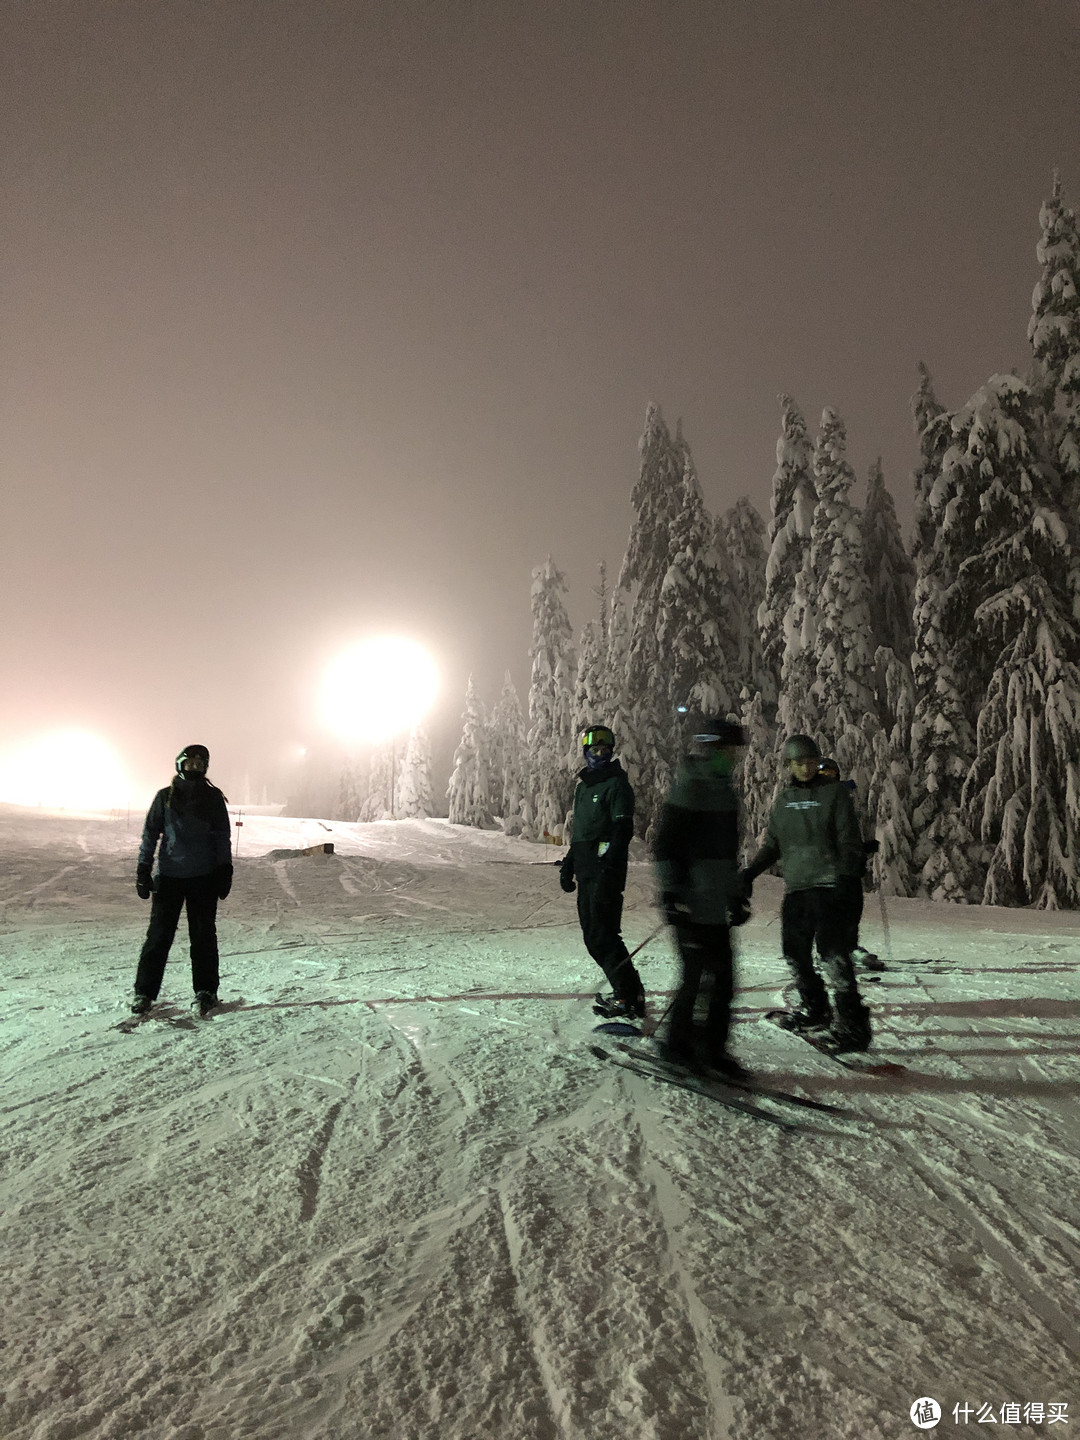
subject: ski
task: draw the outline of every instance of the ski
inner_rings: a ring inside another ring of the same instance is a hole
[[[751,1078],[744,1081],[728,1078],[705,1068],[698,1077],[712,1084],[744,1091],[777,1102],[788,1103],[800,1107],[844,1117],[851,1117],[853,1112],[842,1106],[759,1084]],[[636,1060],[643,1061],[660,1069],[672,1063],[638,1046],[617,1041],[615,1048]],[[687,1070],[687,1074],[694,1075],[693,1071]]]
[[[907,1074],[907,1067],[899,1063],[878,1061],[866,1057],[864,1052],[837,1052],[824,1037],[816,1039],[805,1033],[788,1029],[778,1023],[777,1017],[787,1014],[784,1010],[767,1011],[764,1016],[765,1020],[808,1045],[816,1052],[851,1072],[878,1078]]]
[[[589,1050],[597,1058],[646,1078],[655,1079],[701,1095],[727,1108],[770,1123],[788,1132],[798,1131],[800,1127],[796,1124],[731,1095],[720,1094],[709,1082],[688,1072],[683,1073],[676,1070],[666,1071],[652,1065],[641,1064],[631,1059],[625,1059],[598,1045],[590,1045]]]

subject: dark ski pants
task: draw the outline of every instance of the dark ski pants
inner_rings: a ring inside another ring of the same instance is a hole
[[[141,951],[134,990],[155,1000],[159,993],[170,948],[176,932],[181,912],[186,903],[193,990],[216,992],[219,984],[219,965],[216,929],[217,879],[213,874],[187,878],[159,876],[151,904],[151,914],[147,935]]]
[[[690,1056],[695,1052],[695,1009],[701,992],[709,994],[703,1028],[699,1033],[702,1058],[714,1062],[725,1058],[730,1024],[731,1003],[734,991],[733,955],[729,928],[725,925],[705,925],[682,921],[674,929],[682,968],[680,983],[671,1007],[667,1041],[672,1051]]]
[[[621,920],[623,904],[623,890],[614,877],[602,875],[577,879],[577,907],[584,943],[590,955],[602,969],[617,999],[632,1004],[644,998],[644,987],[621,936]]]
[[[830,997],[825,983],[813,964],[813,948],[816,940],[822,970],[832,992],[832,1006],[840,1023],[849,1026],[868,1024],[868,1017],[860,997],[854,970],[847,948],[850,929],[850,911],[837,887],[820,887],[785,893],[781,913],[783,953],[792,971],[803,1010],[816,1021],[827,1021],[830,1013]]]

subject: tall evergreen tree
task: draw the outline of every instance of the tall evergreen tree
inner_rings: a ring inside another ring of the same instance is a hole
[[[1069,533],[1060,512],[1059,476],[1041,453],[1043,441],[1038,403],[1030,388],[1016,377],[996,375],[976,394],[953,428],[968,440],[962,462],[978,468],[980,489],[976,533],[979,547],[961,566],[963,604],[974,606],[970,643],[972,654],[992,657],[993,664],[979,716],[976,756],[965,782],[963,800],[969,821],[992,851],[984,893],[985,903],[1072,907],[1080,901],[1077,867],[1080,862],[1080,672],[1069,658],[1078,650],[1068,583],[1074,566]]]
[[[741,787],[745,816],[743,832],[747,857],[753,854],[763,839],[782,768],[777,753],[776,735],[766,716],[764,698],[760,690],[751,692],[746,686],[740,696],[740,717],[746,733],[747,746],[742,763]]]
[[[887,646],[896,657],[907,658],[913,650],[914,567],[904,545],[892,497],[885,485],[880,456],[871,467],[868,478],[866,504],[859,519],[870,602],[870,620],[876,646]]]
[[[1080,502],[1080,304],[1080,236],[1074,211],[1063,203],[1060,176],[1055,172],[1051,198],[1043,204],[1040,213],[1041,235],[1036,254],[1043,271],[1034,289],[1028,335],[1033,350],[1032,385],[1037,403],[1044,414],[1052,461],[1072,490],[1072,504]]]
[[[765,663],[758,613],[765,601],[766,543],[766,524],[747,497],[740,497],[732,507],[718,518],[716,526],[717,545],[726,579],[726,604],[731,619],[725,618],[724,628],[730,637],[729,647],[734,686],[762,692],[767,703],[775,703],[773,692],[775,681]]]
[[[1057,471],[1060,493],[1060,507],[1070,532],[1073,564],[1070,582],[1072,619],[1080,623],[1080,234],[1075,213],[1063,203],[1060,176],[1055,171],[1052,196],[1040,210],[1041,237],[1036,251],[1042,272],[1034,290],[1028,336],[1033,349],[1032,386],[1041,418],[1050,461]]]
[[[781,693],[785,657],[796,616],[792,609],[796,582],[809,546],[811,525],[817,498],[812,473],[812,448],[803,414],[790,396],[781,394],[782,430],[776,446],[777,466],[773,479],[764,597],[757,612],[765,671],[765,683],[762,688],[767,714],[774,711]],[[803,606],[797,607],[800,632]]]
[[[872,731],[867,731],[866,719],[875,715],[869,591],[857,517],[849,496],[855,476],[846,458],[846,432],[838,413],[825,409],[814,453],[814,476],[818,499],[811,530],[809,568],[817,586],[814,696],[819,713],[819,732],[827,736],[843,773],[855,780],[859,793],[866,795],[874,770]]]
[[[507,671],[500,697],[493,712],[491,725],[492,785],[493,807],[502,818],[504,829],[510,835],[520,834],[522,829],[525,779],[527,768],[527,744],[525,723],[519,699],[509,671]]]
[[[334,809],[334,818],[341,821],[354,822],[358,819],[363,801],[354,757],[346,755],[342,765],[336,803]]]
[[[432,760],[429,734],[424,720],[419,720],[410,731],[398,774],[394,810],[396,818],[430,818],[435,812],[432,784]]]
[[[911,403],[922,457],[915,473],[914,561],[916,569],[912,670],[916,697],[911,728],[911,780],[909,805],[915,839],[913,862],[918,887],[933,898],[962,903],[976,898],[981,886],[974,860],[975,842],[961,814],[961,788],[975,753],[975,733],[963,698],[962,663],[956,634],[948,626],[946,600],[962,556],[938,545],[938,512],[933,498],[943,498],[937,489],[952,442],[952,415],[937,401],[928,368],[919,364],[920,385]]]
[[[669,704],[674,685],[672,658],[661,650],[658,632],[662,588],[675,554],[673,532],[684,503],[684,443],[672,439],[658,406],[650,403],[641,440],[639,477],[632,493],[634,516],[627,551],[621,568],[618,588],[631,594],[631,606],[622,709],[625,732],[621,740],[623,756],[633,777],[637,796],[635,824],[640,833],[647,834],[662,801],[665,776],[673,757],[675,727]]]
[[[566,581],[549,556],[545,564],[534,570],[531,595],[533,627],[529,704],[528,767],[524,808],[524,831],[530,838],[561,837],[573,787],[569,757],[573,750],[573,672],[572,630],[562,597],[566,592]]]
[[[487,728],[482,704],[471,675],[468,682],[462,722],[462,734],[454,755],[452,772],[447,793],[449,804],[449,819],[451,823],[469,825],[480,828],[495,828],[495,822],[491,814],[489,757],[487,751]]]
[[[692,458],[685,450],[681,504],[672,524],[672,560],[662,581],[656,625],[657,647],[666,660],[668,689],[665,708],[673,727],[680,706],[705,714],[728,713],[734,700],[730,690],[732,635],[728,628],[732,622],[723,565],[714,541],[715,531],[704,505]],[[661,782],[667,794],[667,776]],[[664,759],[672,759],[669,749]]]
[[[374,822],[393,818],[396,798],[396,761],[395,746],[391,740],[376,745],[371,752],[368,768],[368,780],[365,795],[360,808],[359,819],[364,822]]]

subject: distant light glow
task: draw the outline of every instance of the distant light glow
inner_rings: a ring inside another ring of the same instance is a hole
[[[17,805],[76,810],[106,810],[126,807],[130,803],[131,781],[115,749],[99,736],[79,730],[65,730],[43,736],[0,760],[0,800]]]
[[[325,724],[343,739],[355,742],[378,742],[411,728],[433,703],[438,687],[437,669],[430,655],[419,643],[402,637],[378,637],[358,643],[340,655],[328,668],[323,682],[321,712]]]

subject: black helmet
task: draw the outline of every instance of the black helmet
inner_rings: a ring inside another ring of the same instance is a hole
[[[744,727],[739,723],[716,716],[711,716],[703,720],[699,729],[692,737],[695,744],[741,747],[745,747],[747,743]]]
[[[584,728],[581,737],[581,743],[584,750],[594,746],[608,746],[614,749],[616,744],[614,733],[609,727],[602,725],[595,725]]]
[[[175,762],[177,774],[184,775],[184,762],[196,756],[201,756],[204,762],[204,770],[209,768],[210,753],[207,747],[198,744],[185,747],[176,758]]]
[[[817,744],[810,736],[803,734],[794,734],[787,739],[782,749],[782,758],[784,762],[807,759],[821,759],[821,753]]]
[[[828,775],[832,778],[839,780],[840,776],[840,769],[837,761],[831,757],[821,758],[819,765],[819,774]]]

